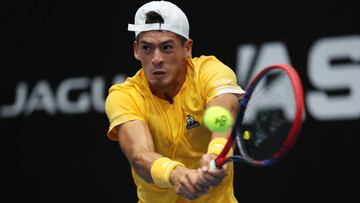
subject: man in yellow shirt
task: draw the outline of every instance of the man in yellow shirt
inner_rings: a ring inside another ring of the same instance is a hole
[[[212,169],[208,167],[211,160],[218,155],[230,132],[222,133],[211,132],[204,127],[202,117],[206,108],[217,105],[225,107],[236,117],[238,101],[244,92],[237,84],[236,76],[233,71],[214,56],[203,56],[192,58],[192,41],[189,37],[189,24],[186,16],[180,8],[168,1],[152,1],[141,6],[135,14],[135,23],[128,26],[129,31],[135,31],[134,52],[135,58],[140,61],[142,67],[134,76],[129,78],[123,84],[116,84],[111,87],[106,102],[106,113],[110,122],[108,136],[111,140],[118,141],[122,150],[132,167],[132,174],[136,185],[139,202],[143,203],[152,202],[156,203],[187,202],[215,202],[228,203],[237,202],[233,189],[233,167],[231,163],[220,169]]]

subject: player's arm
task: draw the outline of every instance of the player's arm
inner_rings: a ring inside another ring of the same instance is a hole
[[[209,146],[208,153],[203,155],[200,162],[201,167],[199,170],[199,181],[201,185],[206,186],[218,186],[227,175],[226,165],[221,169],[210,169],[209,167],[210,161],[214,159],[222,149],[222,147],[218,148],[213,147],[220,144],[224,145],[230,135],[231,131],[230,129],[229,131],[220,133],[218,132],[212,132],[210,145]],[[225,108],[230,111],[235,121],[237,113],[238,103],[238,95],[229,93],[227,94],[223,94],[216,97],[209,101],[207,105],[207,108],[214,106],[221,106]]]
[[[131,165],[139,176],[148,182],[153,184],[153,180],[151,176],[151,166],[155,160],[162,156],[154,151],[154,146],[152,138],[147,126],[143,121],[139,120],[132,120],[124,123],[116,127],[119,145],[120,145],[121,149],[127,158]]]
[[[188,169],[183,165],[164,157],[161,155],[155,152],[153,140],[150,132],[146,124],[140,120],[132,120],[134,121],[129,121],[117,126],[118,141],[123,152],[138,175],[149,183],[153,183],[161,187],[174,187],[176,193],[188,199],[195,199],[203,193],[207,191],[209,187],[202,187],[196,184],[198,177],[197,171]],[[165,165],[169,167],[161,168]],[[166,173],[169,173],[167,177]]]

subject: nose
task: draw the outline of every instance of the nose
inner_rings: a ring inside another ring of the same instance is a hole
[[[152,62],[154,65],[158,65],[163,61],[162,54],[160,50],[161,49],[156,48],[154,51],[153,58],[152,57]]]

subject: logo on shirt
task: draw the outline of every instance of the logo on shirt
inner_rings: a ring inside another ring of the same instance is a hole
[[[195,120],[193,116],[189,115],[187,115],[187,124],[186,128],[189,129],[196,127],[198,127],[200,125],[198,121]]]

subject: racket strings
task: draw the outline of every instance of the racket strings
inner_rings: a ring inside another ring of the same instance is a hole
[[[285,101],[291,99],[294,101],[293,96],[293,91],[291,91],[287,88],[283,88],[283,90],[287,90],[288,94],[284,94],[284,91],[274,91],[279,89],[278,87],[292,86],[289,80],[286,76],[287,75],[282,75],[281,79],[276,80],[276,82],[271,84],[271,88],[266,88],[266,90],[264,90],[264,84],[260,84],[254,89],[249,102],[247,106],[247,110],[245,113],[245,121],[243,122],[248,122],[255,118],[257,116],[259,109],[269,106],[269,102],[272,106],[273,109],[276,104],[274,103],[277,101]],[[291,114],[295,113],[295,109],[291,109],[294,110]],[[275,99],[271,100],[270,101],[270,97]],[[282,84],[286,82],[286,85]],[[282,107],[279,104],[278,107]],[[259,83],[264,83],[263,81]],[[292,95],[289,97],[290,93]],[[286,98],[283,97],[285,96]]]
[[[277,72],[273,74],[265,75],[266,79],[262,78],[262,79],[253,91],[246,110],[243,125],[244,123],[243,132],[248,131],[251,137],[246,139],[239,135],[243,142],[237,142],[239,146],[239,150],[241,150],[250,157],[258,160],[267,158],[276,152],[281,148],[287,133],[290,127],[291,120],[294,120],[295,108],[295,104],[293,92],[290,81],[287,74],[283,72],[280,74]],[[283,110],[285,106],[286,111]]]

